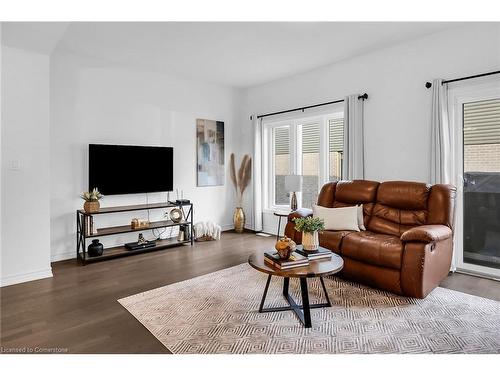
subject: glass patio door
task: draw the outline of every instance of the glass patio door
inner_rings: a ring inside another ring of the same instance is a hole
[[[500,269],[500,98],[463,103],[463,202],[464,212],[463,263],[482,266],[489,268]]]
[[[455,151],[454,166],[457,190],[457,203],[455,233],[455,253],[454,257],[457,270],[496,278],[500,278],[500,80],[496,79],[462,86],[450,89],[451,120]]]

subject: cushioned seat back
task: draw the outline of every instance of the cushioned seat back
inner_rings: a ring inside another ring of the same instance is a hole
[[[426,224],[429,215],[428,204],[431,186],[424,183],[395,181],[381,183],[378,188],[376,200],[367,229],[373,232],[398,236],[407,230],[413,227]]]
[[[325,207],[343,207],[363,204],[365,226],[368,223],[374,204],[377,192],[378,182],[365,180],[354,180],[352,181],[347,181],[331,182],[324,185],[318,197],[318,205]]]
[[[449,228],[453,229],[454,217],[454,210],[456,193],[456,189],[454,186],[447,184],[437,184],[432,186],[429,197],[428,206],[429,213],[427,223],[429,225],[439,224],[448,226]]]

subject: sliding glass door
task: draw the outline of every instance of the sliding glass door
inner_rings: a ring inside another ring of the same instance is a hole
[[[463,113],[463,189],[464,219],[463,260],[464,264],[471,264],[500,269],[500,98],[463,103],[462,109]]]
[[[455,145],[456,149],[455,168],[457,178],[458,193],[457,216],[457,234],[455,238],[456,263],[457,269],[474,273],[500,278],[500,84],[495,81],[489,84],[472,86],[462,89],[452,90],[454,114],[452,123],[454,128],[456,139]]]

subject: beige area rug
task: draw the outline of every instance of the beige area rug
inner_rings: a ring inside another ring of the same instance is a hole
[[[118,301],[173,353],[397,353],[500,353],[500,302],[474,296],[438,287],[424,300],[402,297],[335,278],[325,278],[325,282],[333,307],[312,310],[313,328],[305,329],[291,311],[264,313],[257,312],[267,277],[246,264],[237,266],[121,299]],[[284,306],[285,302],[281,294],[282,279],[273,277],[265,306]],[[310,300],[312,304],[322,301],[321,289],[318,279],[309,279]],[[297,280],[290,280],[290,292],[299,290]],[[298,295],[294,293],[294,298],[299,301]]]

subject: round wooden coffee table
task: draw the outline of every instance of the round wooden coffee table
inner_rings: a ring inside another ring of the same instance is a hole
[[[259,309],[260,313],[292,310],[306,328],[312,327],[310,309],[315,308],[332,307],[324,283],[323,277],[337,273],[342,269],[344,263],[341,257],[333,253],[331,259],[327,259],[311,260],[307,266],[300,267],[284,270],[279,269],[267,264],[264,260],[264,252],[255,252],[249,256],[248,262],[252,267],[261,272],[268,274],[268,277]],[[267,308],[263,308],[272,276],[283,277],[283,295],[289,306]],[[326,303],[314,304],[309,304],[309,298],[307,278],[313,278],[318,277],[325,295]],[[295,301],[289,294],[289,278],[299,278],[300,282],[302,301],[302,305],[298,305]]]

